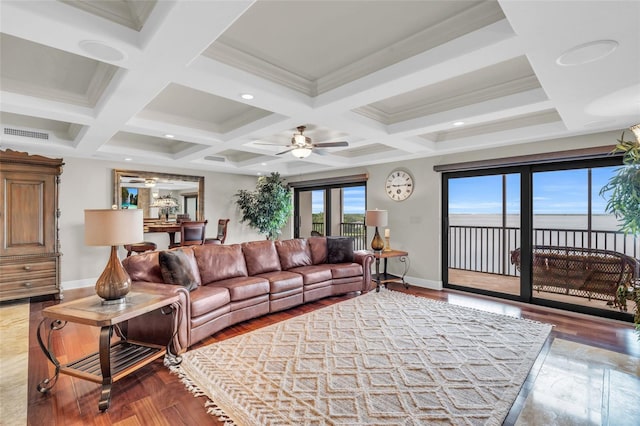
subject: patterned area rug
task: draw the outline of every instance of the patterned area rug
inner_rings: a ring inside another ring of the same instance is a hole
[[[311,425],[420,424],[501,425],[551,329],[550,325],[488,313],[384,289],[379,293],[373,292],[291,319],[186,353],[180,366],[174,369],[194,394],[209,396],[211,413],[239,425]]]

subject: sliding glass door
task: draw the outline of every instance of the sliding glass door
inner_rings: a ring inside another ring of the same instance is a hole
[[[447,265],[448,285],[453,286],[470,288],[487,293],[500,293],[515,296],[520,296],[519,270],[511,262],[512,252],[520,246],[520,175],[515,173],[457,177],[448,179],[448,198]]]
[[[590,167],[562,170],[546,170],[534,172],[532,176],[533,205],[533,249],[532,280],[533,296],[538,302],[547,304],[551,301],[556,305],[573,305],[592,311],[604,310],[619,311],[615,298],[618,285],[627,273],[624,268],[625,256],[636,259],[640,256],[639,242],[637,237],[619,232],[619,223],[616,217],[605,212],[606,199],[600,195],[600,190],[614,173],[617,166],[603,167]]]
[[[576,311],[627,320],[635,309],[633,300],[622,301],[628,306],[621,306],[616,294],[619,285],[639,277],[633,265],[640,264],[640,238],[620,232],[618,220],[605,212],[606,198],[599,192],[616,170],[619,159],[607,158],[597,160],[521,166],[488,171],[472,171],[445,173],[443,179],[443,281],[447,287]]]
[[[366,228],[364,222],[364,217],[366,209],[366,185],[362,184],[341,185],[306,188],[295,188],[294,195],[294,214],[295,220],[294,237],[306,237],[314,235],[339,236],[349,236],[354,238],[354,248],[357,250],[366,248]]]

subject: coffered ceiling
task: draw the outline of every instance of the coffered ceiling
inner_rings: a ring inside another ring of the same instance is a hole
[[[124,0],[0,1],[0,95],[1,147],[54,156],[104,159],[153,165],[246,174],[278,172],[284,176],[397,161],[625,128],[640,121],[640,1],[189,1]],[[308,126],[305,135],[315,143],[347,141],[349,145],[314,150],[308,158],[298,159],[286,150],[299,125]]]

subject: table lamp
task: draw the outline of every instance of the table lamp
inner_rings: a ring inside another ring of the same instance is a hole
[[[382,227],[387,225],[387,220],[388,216],[386,210],[379,210],[370,210],[366,211],[365,218],[365,222],[367,226],[375,226],[375,234],[373,239],[371,243],[371,246],[374,251],[381,251],[384,247],[384,242],[379,233],[378,227]]]
[[[95,286],[96,292],[103,300],[103,304],[112,304],[124,302],[124,296],[130,291],[131,279],[121,263],[117,253],[117,246],[139,242],[143,240],[143,211],[134,209],[115,210],[111,209],[86,209],[85,214],[85,244],[91,246],[111,246],[111,253],[107,265],[97,281]]]
[[[150,206],[151,207],[159,207],[159,212],[165,216],[165,221],[168,222],[170,209],[173,208],[178,207],[177,201],[169,195],[156,198]]]

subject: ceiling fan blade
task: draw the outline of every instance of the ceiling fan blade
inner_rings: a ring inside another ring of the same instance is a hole
[[[314,147],[344,147],[349,146],[348,142],[344,141],[341,141],[337,142],[329,142],[313,144]]]
[[[284,144],[268,142],[253,142],[254,145],[260,145],[277,146],[289,146],[288,144]]]
[[[295,148],[290,148],[284,151],[282,151],[276,154],[276,155],[280,155],[284,154],[293,150]]]

